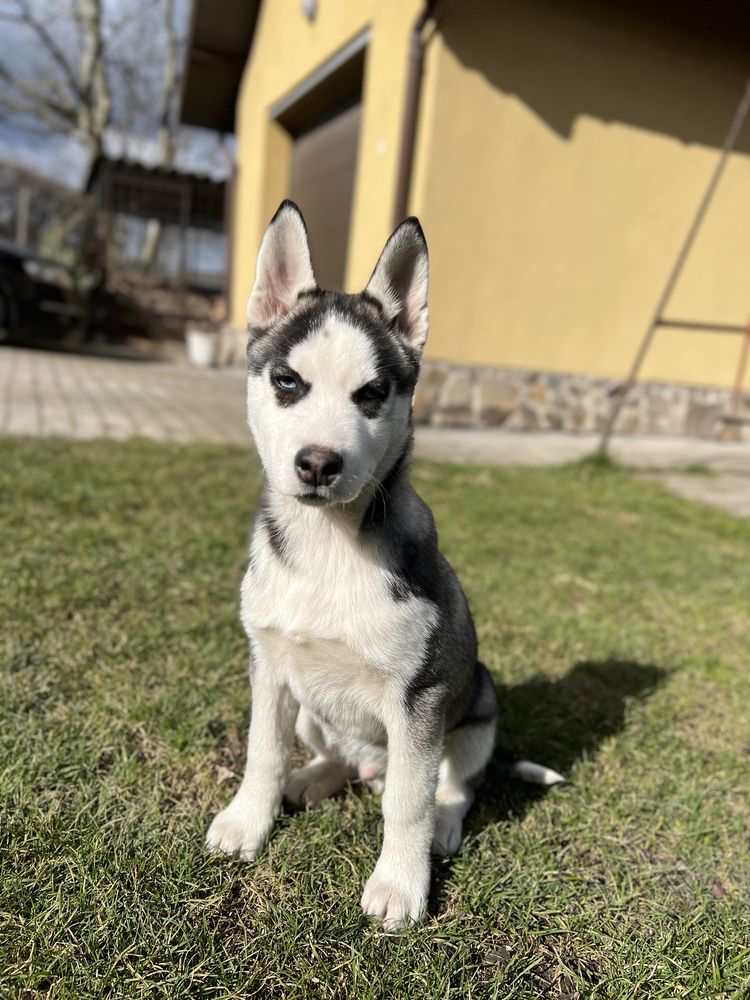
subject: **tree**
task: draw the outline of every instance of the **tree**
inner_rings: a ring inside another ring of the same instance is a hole
[[[16,44],[4,44],[0,59],[0,119],[19,129],[66,135],[82,143],[92,159],[103,152],[106,130],[113,127],[123,132],[158,134],[159,164],[168,165],[174,153],[176,107],[179,94],[181,58],[185,42],[186,13],[184,3],[175,8],[174,0],[0,0],[0,20],[6,40],[12,38]]]

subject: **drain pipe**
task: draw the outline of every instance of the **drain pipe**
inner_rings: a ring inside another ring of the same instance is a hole
[[[424,46],[422,34],[425,25],[432,15],[437,0],[426,0],[425,5],[415,22],[411,34],[406,91],[401,135],[400,150],[393,218],[393,227],[397,227],[406,215],[414,154],[417,116],[418,112],[424,56]]]

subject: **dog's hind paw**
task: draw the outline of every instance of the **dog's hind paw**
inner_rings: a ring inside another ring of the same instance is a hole
[[[285,799],[295,806],[302,808],[309,807],[336,793],[344,786],[351,775],[349,770],[343,765],[333,760],[319,760],[311,763],[304,767],[293,770],[289,776],[284,792]]]
[[[455,789],[438,788],[436,797],[435,824],[431,848],[431,854],[439,856],[449,856],[455,854],[461,845],[463,834],[463,820],[471,805],[474,797],[473,790],[466,786]]]
[[[381,875],[376,867],[365,887],[361,903],[364,915],[381,919],[385,931],[398,931],[420,920],[424,913],[426,907],[429,879],[414,879],[413,875],[408,878],[391,878]]]
[[[242,861],[253,861],[262,848],[271,830],[273,819],[261,823],[246,806],[233,801],[229,806],[215,816],[206,834],[206,848],[213,853],[237,854]]]
[[[457,852],[462,842],[463,822],[463,812],[456,808],[437,806],[435,828],[431,846],[431,854],[438,856],[451,856]]]

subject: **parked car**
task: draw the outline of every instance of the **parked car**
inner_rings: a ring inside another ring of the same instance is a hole
[[[88,331],[90,311],[90,297],[78,290],[72,272],[59,262],[38,255],[14,244],[0,241],[0,339],[13,340],[37,337],[44,339],[57,338],[76,333],[85,338]]]

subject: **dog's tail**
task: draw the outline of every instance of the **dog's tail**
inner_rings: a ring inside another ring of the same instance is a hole
[[[515,758],[509,755],[500,755],[501,770],[510,777],[538,785],[547,786],[563,783],[567,783],[567,779],[562,775],[553,769],[548,767],[528,760]]]

